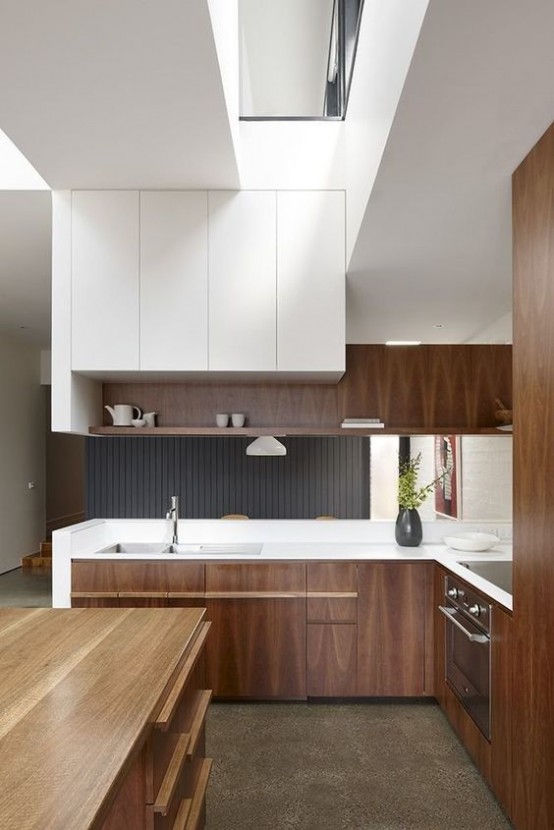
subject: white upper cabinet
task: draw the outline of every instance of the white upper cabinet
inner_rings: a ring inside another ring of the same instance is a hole
[[[72,313],[71,320],[72,342],[72,369],[80,371],[125,370],[138,370],[139,363],[139,191],[77,191],[72,193],[72,226],[71,230],[72,266]]]
[[[293,371],[315,372],[324,371],[344,372],[345,366],[345,210],[344,191],[293,191],[278,193],[277,310],[277,369],[282,372]]]
[[[156,371],[191,371],[208,369],[208,234],[207,193],[190,191],[146,191],[140,193],[140,369]]]
[[[272,191],[251,191],[231,192],[209,192],[209,369],[217,371],[271,371],[276,369],[276,194]]]
[[[343,191],[74,191],[71,195],[71,321],[71,369],[78,372],[236,372],[332,374],[336,377],[345,369],[345,208]]]

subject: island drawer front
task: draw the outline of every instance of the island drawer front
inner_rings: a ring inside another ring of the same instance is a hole
[[[156,726],[149,738],[147,753],[147,802],[150,806],[151,825],[154,830],[162,830],[173,827],[183,801],[193,799],[202,770],[205,753],[205,720],[212,693],[205,689],[205,670],[204,647],[211,623],[202,622],[171,687],[156,721]]]
[[[329,593],[326,595],[315,595],[309,592],[307,596],[307,621],[310,623],[357,623],[357,594],[353,593]]]

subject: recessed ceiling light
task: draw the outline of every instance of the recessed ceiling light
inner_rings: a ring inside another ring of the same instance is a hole
[[[385,342],[385,345],[390,346],[414,346],[421,345],[421,341],[401,340],[391,340]]]

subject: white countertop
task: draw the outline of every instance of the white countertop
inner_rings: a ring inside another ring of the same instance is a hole
[[[416,548],[401,547],[391,540],[394,536],[394,523],[340,520],[335,522],[310,520],[260,521],[181,520],[179,524],[179,539],[188,543],[221,543],[256,542],[262,544],[261,554],[246,556],[238,554],[212,555],[187,553],[183,554],[97,553],[100,549],[117,542],[170,542],[170,527],[166,520],[93,520],[54,532],[53,607],[70,607],[71,560],[80,558],[104,560],[119,559],[137,560],[149,559],[221,561],[318,560],[435,561],[462,578],[508,610],[512,610],[512,596],[458,563],[462,561],[512,560],[511,543],[503,542],[487,552],[479,553],[455,551],[441,543],[442,536],[454,531],[453,523],[443,521],[424,523],[424,543]],[[456,530],[475,530],[476,524],[456,523]],[[479,530],[487,523],[479,523]]]

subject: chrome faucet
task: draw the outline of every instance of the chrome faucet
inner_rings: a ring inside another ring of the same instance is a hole
[[[166,519],[172,519],[173,527],[172,540],[172,544],[178,544],[178,531],[179,509],[179,496],[171,496],[171,506],[166,515]]]

